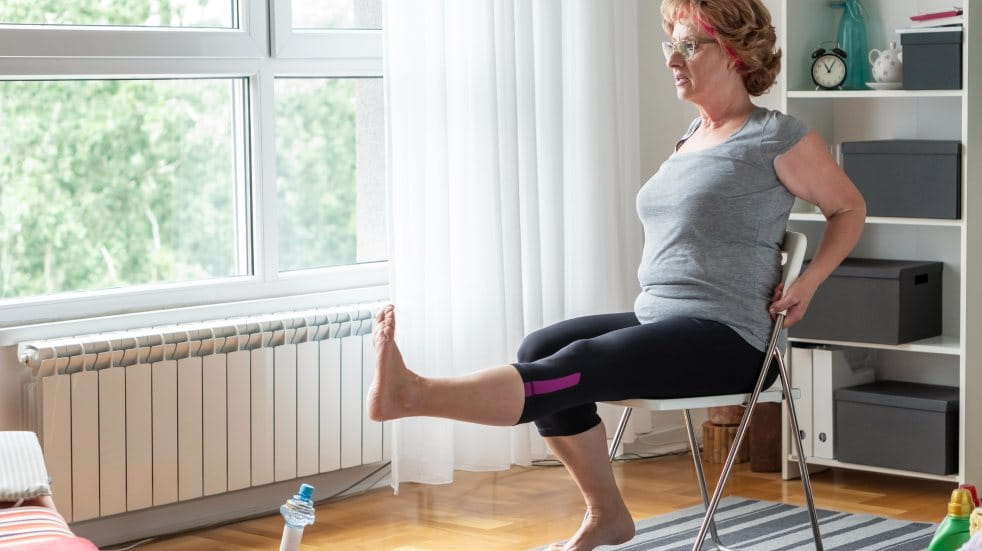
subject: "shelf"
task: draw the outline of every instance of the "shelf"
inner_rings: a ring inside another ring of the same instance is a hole
[[[872,99],[887,98],[929,98],[962,97],[964,93],[963,90],[856,90],[852,91],[836,90],[814,90],[812,91],[788,91],[787,97],[791,99],[847,99],[868,98]]]
[[[962,227],[962,220],[919,218],[879,217],[866,217],[866,224],[887,224],[921,226],[952,227]],[[798,212],[793,212],[790,216],[790,221],[809,222],[826,222],[825,216],[820,213]]]
[[[961,354],[961,343],[958,337],[944,335],[898,345],[888,345],[876,343],[871,343],[800,338],[790,337],[788,341],[795,342],[822,344],[836,346],[865,348],[930,353],[956,356]]]
[[[842,462],[834,459],[828,459],[822,458],[810,457],[805,459],[807,464],[829,467],[833,467],[892,475],[911,477],[933,480],[952,482],[959,482],[959,474],[943,475],[913,471]],[[788,460],[797,463],[797,456],[793,454],[789,454]]]

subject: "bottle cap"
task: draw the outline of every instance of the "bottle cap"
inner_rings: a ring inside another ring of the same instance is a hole
[[[979,507],[980,503],[977,491],[975,486],[971,484],[961,484],[958,488],[967,490],[971,495],[972,500],[975,507]]]
[[[302,484],[300,487],[299,493],[298,495],[302,498],[306,500],[311,500],[314,491],[314,487],[308,484]]]
[[[967,518],[971,515],[974,506],[972,502],[971,495],[967,490],[961,489],[957,489],[952,491],[951,497],[948,506],[948,516]]]

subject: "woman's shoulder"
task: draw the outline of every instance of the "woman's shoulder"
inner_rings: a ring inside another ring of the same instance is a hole
[[[758,107],[758,118],[761,130],[760,135],[762,152],[766,154],[778,154],[784,152],[799,141],[808,131],[808,126],[801,120],[794,116],[775,110],[762,107]]]
[[[794,116],[775,109],[771,109],[764,107],[758,107],[760,121],[763,128],[772,132],[779,132],[791,129],[796,129],[807,128],[807,125],[800,119]]]

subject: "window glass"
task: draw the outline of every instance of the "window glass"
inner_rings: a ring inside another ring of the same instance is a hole
[[[1,0],[0,5],[0,23],[13,24],[57,25],[100,25],[178,27],[219,27],[230,28],[234,26],[236,5],[235,0]]]
[[[293,27],[303,29],[381,29],[381,0],[291,0]]]
[[[0,217],[0,299],[151,283],[184,281],[245,274],[249,271],[242,245],[246,240],[243,128],[244,83],[242,79],[171,80],[0,81]]]
[[[286,78],[275,80],[276,107],[277,185],[279,227],[279,260],[281,271],[343,265],[387,259],[383,106],[382,81],[377,78],[325,79]]]

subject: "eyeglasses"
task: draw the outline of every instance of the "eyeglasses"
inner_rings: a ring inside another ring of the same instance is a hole
[[[666,41],[662,42],[663,53],[666,60],[670,59],[673,53],[678,53],[683,60],[690,60],[695,54],[699,46],[703,44],[714,43],[717,41],[713,39],[685,39],[677,41]]]

